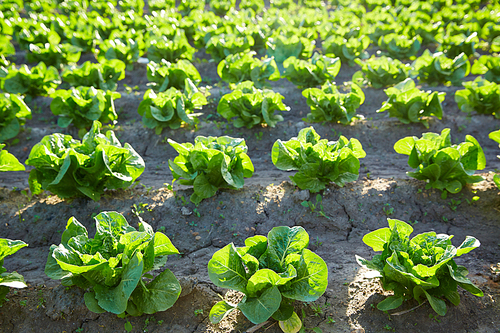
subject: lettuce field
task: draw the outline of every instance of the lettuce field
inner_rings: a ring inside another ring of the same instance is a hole
[[[335,332],[500,332],[500,3],[492,0],[352,0],[205,0],[83,0],[1,1],[0,7],[0,332]]]

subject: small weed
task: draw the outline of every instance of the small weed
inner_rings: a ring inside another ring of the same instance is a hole
[[[220,216],[219,217],[223,219],[225,219],[225,217],[222,213],[218,215]]]
[[[23,194],[27,199],[29,203],[33,197],[32,193],[28,191],[24,190],[22,190],[21,192],[22,196]]]
[[[194,314],[195,316],[202,315],[203,315],[203,309],[196,309],[194,310]]]
[[[319,237],[317,236],[315,241],[314,244],[316,247],[319,247],[324,243],[319,241]]]
[[[410,225],[414,226],[416,224],[420,222],[417,220],[415,220],[413,221],[410,220],[408,221]]]
[[[197,225],[194,221],[190,221],[192,222],[189,222],[189,225],[193,227],[196,227]]]
[[[383,210],[387,217],[388,216],[393,214],[395,210],[393,207],[391,207],[390,203],[385,203],[383,209]]]
[[[262,140],[263,136],[263,132],[257,132],[259,133],[255,133],[255,137],[257,141],[258,141]]]
[[[322,202],[322,197],[319,193],[316,197],[316,203],[314,203],[311,201],[304,201],[300,204],[303,206],[310,209],[311,211],[311,213],[314,213],[319,207],[319,210],[317,212],[317,216],[322,216],[328,219],[330,219],[324,212]]]
[[[194,214],[198,217],[201,217],[201,215],[197,209],[198,208],[194,208],[193,210]]]
[[[45,305],[44,305],[46,301],[43,296],[43,291],[41,290],[39,290],[38,293],[39,298],[38,301],[37,309],[41,307],[44,308],[45,308]]]
[[[160,320],[156,323],[159,325],[162,325],[164,321],[165,320]]]
[[[318,317],[323,315],[323,310],[331,305],[328,303],[323,304],[325,305],[319,305],[312,303],[310,303],[310,307],[314,314],[314,316],[316,316]]]
[[[37,222],[40,218],[40,216],[38,215],[34,215],[33,220],[33,222]]]
[[[140,218],[140,214],[143,214],[145,211],[146,208],[149,212],[152,209],[147,209],[148,203],[139,203],[138,205],[134,204],[133,203],[132,209],[132,213],[138,217],[139,218]]]
[[[442,215],[442,219],[444,222],[448,222],[449,220],[447,217],[443,216]]]
[[[150,192],[153,188],[153,186],[148,187],[145,185],[141,183],[139,184],[142,185],[146,191],[146,195],[149,195]]]
[[[148,328],[147,328],[154,317],[149,317],[145,319],[144,325],[142,330],[144,331],[142,332],[148,332]]]
[[[83,328],[81,326],[80,328],[78,328],[74,331],[78,333],[79,333],[83,332]]]
[[[26,306],[27,304],[27,300],[22,300],[19,302],[21,306]]]
[[[165,226],[160,226],[158,229],[158,231],[164,233],[166,229]]]
[[[384,330],[385,329],[389,331],[395,331],[394,327],[393,329],[389,324],[387,324],[384,326]]]
[[[180,195],[179,198],[181,199],[183,207],[184,206],[188,204],[188,203],[184,196],[182,195]]]
[[[456,211],[457,207],[461,204],[461,200],[457,200],[451,199],[450,203],[449,201],[450,208],[452,211]]]
[[[471,200],[467,199],[467,198],[465,199],[469,205],[473,205],[471,204],[479,200],[481,198],[478,196],[473,196]]]
[[[440,321],[442,320],[438,318],[438,316],[431,313],[430,315],[429,313],[429,318],[432,320],[436,321],[438,323],[442,322]]]
[[[124,328],[127,332],[131,332],[133,329],[133,328],[132,324],[128,321],[124,324]]]

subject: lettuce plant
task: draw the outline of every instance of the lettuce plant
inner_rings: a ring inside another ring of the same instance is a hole
[[[309,61],[297,59],[296,57],[291,57],[284,61],[283,65],[285,69],[283,76],[299,88],[303,87],[307,88],[325,84],[328,81],[333,81],[339,72],[341,66],[341,62],[339,58],[332,58],[315,53]]]
[[[99,51],[97,51],[97,57],[100,63],[106,59],[108,60],[118,59],[129,65],[137,61],[143,52],[140,50],[138,42],[130,38],[129,38],[124,41],[121,39],[117,38],[115,39],[108,39],[99,44]]]
[[[149,0],[148,3],[150,11],[156,11],[168,9],[173,8],[175,8],[175,0]]]
[[[95,201],[99,200],[105,189],[119,189],[129,187],[141,175],[145,167],[144,161],[127,142],[123,147],[112,131],[108,131],[105,136],[100,133],[101,124],[95,120],[91,129],[83,138],[81,142],[73,139],[71,136],[58,133],[46,136],[32,148],[28,159],[25,164],[35,167],[30,171],[29,181],[30,189],[33,194],[38,194],[45,190],[50,191],[61,198],[69,198],[77,196],[86,196]]]
[[[45,44],[29,44],[29,51],[27,54],[27,59],[29,63],[38,62],[42,62],[49,66],[54,66],[58,68],[64,64],[75,63],[79,61],[81,54],[80,49],[72,45],[68,44],[63,44],[55,45],[47,43]]]
[[[278,121],[283,121],[281,114],[273,114],[277,111],[289,111],[290,109],[281,101],[285,98],[280,94],[268,89],[262,90],[255,88],[253,81],[246,81],[237,85],[232,92],[223,96],[220,101],[216,111],[226,119],[233,122],[233,125],[238,128],[243,127],[251,128],[257,125],[264,123],[274,128]]]
[[[151,61],[159,63],[163,60],[170,62],[174,62],[180,59],[192,60],[196,49],[191,46],[188,41],[184,33],[182,33],[178,29],[173,38],[166,38],[164,35],[160,38],[151,40],[149,43],[149,46],[147,50],[147,58]]]
[[[205,6],[205,1],[195,0],[180,0],[177,10],[184,16],[185,16],[189,15],[192,11],[199,10],[203,10]]]
[[[235,8],[236,6],[236,0],[210,0],[209,2],[211,11],[220,16],[224,16],[231,8]]]
[[[280,79],[280,73],[274,58],[266,58],[262,59],[255,58],[256,52],[250,51],[229,55],[218,64],[217,73],[222,80],[230,84],[237,84],[249,80],[253,81],[255,86],[259,88],[269,85],[266,81],[275,81]]]
[[[241,36],[234,34],[226,34],[222,34],[216,35],[211,36],[206,45],[206,53],[211,55],[212,59],[217,62],[219,62],[229,55],[246,51],[251,49],[254,44],[254,40],[252,36],[248,35]]]
[[[176,63],[172,63],[162,60],[161,63],[150,62],[147,66],[147,76],[150,83],[149,83],[155,91],[163,92],[172,87],[181,90],[185,90],[185,82],[187,78],[197,87],[201,82],[201,77],[198,71],[189,60],[180,60]]]
[[[484,169],[486,161],[483,151],[476,139],[467,134],[465,141],[457,145],[451,145],[450,129],[445,127],[440,134],[434,133],[423,133],[422,139],[414,136],[405,137],[396,142],[394,146],[395,151],[400,154],[408,155],[408,165],[416,170],[412,172],[407,172],[407,175],[416,179],[427,181],[426,189],[434,188],[442,191],[442,199],[446,198],[447,192],[454,193],[459,193],[467,183],[475,183],[483,180],[482,176],[474,176],[475,170],[480,170]]]
[[[3,266],[4,258],[15,253],[20,249],[29,245],[20,240],[13,240],[2,238],[0,238],[0,308],[6,300],[6,296],[10,290],[10,288],[16,288],[18,289],[27,287],[24,280],[23,276],[15,272],[7,273],[7,269]],[[0,148],[0,162],[2,157],[1,146]],[[1,165],[0,170],[1,172]]]
[[[303,96],[307,98],[307,104],[311,109],[311,113],[307,113],[307,122],[321,122],[325,121],[332,122],[339,122],[345,125],[350,124],[355,119],[361,118],[360,116],[356,116],[356,111],[363,102],[364,104],[365,96],[361,88],[357,85],[353,83],[351,86],[351,92],[344,94],[339,92],[334,84],[327,82],[321,89],[315,88],[310,88],[303,91]]]
[[[481,38],[484,39],[490,43],[496,38],[500,36],[500,28],[497,23],[498,22],[494,22],[490,21],[491,22],[486,22],[483,26],[480,33],[481,33]]]
[[[445,298],[455,305],[460,305],[460,296],[457,291],[458,285],[473,295],[483,297],[483,292],[479,289],[467,278],[468,270],[463,266],[457,265],[453,259],[467,253],[480,246],[480,242],[472,236],[467,236],[463,243],[457,248],[450,242],[453,235],[437,234],[433,231],[419,234],[410,239],[413,228],[406,222],[394,219],[388,219],[389,228],[382,228],[366,234],[363,238],[363,242],[377,252],[383,252],[374,256],[372,260],[366,260],[356,255],[356,260],[361,266],[377,272],[384,289],[393,291],[394,295],[388,297],[377,305],[378,310],[387,311],[398,308],[404,301],[414,299],[421,304],[427,300],[434,311],[443,317],[447,313],[446,302],[441,298]]]
[[[455,100],[459,108],[464,112],[470,113],[475,110],[479,114],[490,114],[495,116],[495,118],[500,119],[500,84],[486,80],[478,76],[474,81],[462,82],[465,89],[456,91],[455,96]]]
[[[150,272],[161,268],[165,265],[168,255],[180,254],[166,235],[160,232],[154,232],[151,226],[142,220],[139,224],[139,231],[129,225],[121,213],[113,212],[102,212],[95,217],[96,231],[94,238],[89,238],[87,230],[74,216],[69,219],[61,238],[61,245],[51,245],[45,269],[46,274],[50,279],[60,280],[64,286],[77,286],[85,290],[84,299],[88,310],[97,313],[109,312],[122,316],[129,315],[136,316],[164,311],[172,306],[180,296],[181,286],[173,273],[167,268],[154,278]]]
[[[448,58],[452,58],[456,57],[460,54],[463,53],[468,56],[473,56],[475,53],[475,46],[479,43],[479,39],[477,36],[477,31],[468,35],[462,34],[451,35],[447,35],[443,36],[440,42],[440,46],[438,50],[443,52]]]
[[[499,130],[489,133],[489,137],[492,141],[493,140],[499,144],[500,144],[500,130]],[[494,174],[493,179],[493,180],[499,189],[500,189],[500,174],[496,173],[498,174]],[[498,155],[497,156],[499,159],[500,157],[499,155]]]
[[[25,103],[21,96],[14,94],[2,93],[0,96],[0,142],[4,142],[17,136],[21,128],[25,123],[27,119],[32,119],[32,114],[30,108]]]
[[[479,59],[475,60],[473,66],[472,64],[471,73],[474,75],[484,75],[485,79],[491,82],[496,82],[494,83],[500,84],[500,57],[486,55],[482,55]]]
[[[71,86],[76,87],[82,86],[93,87],[103,90],[115,91],[117,87],[117,82],[125,78],[125,70],[126,66],[125,63],[117,59],[110,60],[106,60],[100,63],[92,63],[88,60],[79,66],[71,66],[64,69],[61,75],[63,80],[71,85]]]
[[[255,324],[261,323],[272,317],[280,323],[280,327],[296,326],[296,330],[284,332],[297,332],[302,325],[294,310],[293,301],[312,302],[318,299],[326,290],[328,283],[328,268],[323,259],[313,252],[307,249],[309,242],[309,236],[305,229],[299,226],[292,227],[280,226],[272,229],[267,236],[257,235],[246,239],[244,247],[237,247],[232,243],[215,252],[208,264],[208,272],[210,280],[218,287],[239,291],[245,295],[237,305],[225,300],[220,301],[212,307],[209,316],[211,323],[218,323],[227,315],[236,309],[240,310],[248,320]],[[298,320],[298,325],[292,322]]]
[[[69,90],[58,90],[51,95],[53,99],[50,105],[51,110],[54,115],[58,116],[58,126],[65,128],[71,124],[79,129],[91,128],[93,121],[97,120],[103,123],[116,123],[118,116],[115,110],[114,104],[114,100],[121,97],[119,92],[105,91],[91,87],[80,86]]]
[[[349,64],[350,67],[355,65],[354,59],[365,59],[369,58],[369,54],[366,50],[370,45],[370,39],[366,36],[359,37],[354,37],[347,39],[342,36],[332,35],[322,42],[322,48],[325,54],[332,55],[340,58],[342,62],[345,62]]]
[[[462,79],[470,73],[470,64],[466,55],[462,53],[453,59],[447,58],[441,51],[433,54],[427,49],[426,49],[423,54],[414,61],[412,65],[413,68],[412,73],[412,77],[418,77],[421,82],[426,82],[432,85],[435,85],[449,82],[454,85],[457,86],[461,85]]]
[[[241,0],[239,7],[241,9],[251,9],[255,12],[258,13],[262,11],[264,9],[265,5],[264,1],[262,0]]]
[[[45,23],[41,21],[31,20],[30,21],[22,22],[23,23],[19,26],[20,30],[16,35],[16,40],[18,41],[20,48],[24,50],[28,50],[30,44],[43,44],[47,43],[54,44],[59,44],[61,40],[61,37]]]
[[[396,86],[384,89],[388,99],[377,112],[379,113],[388,111],[390,117],[397,117],[403,124],[415,123],[417,122],[423,124],[427,129],[429,126],[427,118],[433,116],[442,119],[443,110],[441,103],[444,101],[446,93],[434,91],[434,92],[417,89],[414,82],[410,77],[404,81],[400,82]]]
[[[184,92],[180,91],[173,87],[163,92],[157,94],[152,90],[148,90],[144,95],[143,101],[139,104],[138,112],[142,117],[143,124],[148,128],[155,129],[156,134],[160,135],[164,128],[176,129],[185,124],[192,126],[199,122],[197,117],[201,113],[194,113],[194,109],[200,109],[208,103],[206,98],[188,78],[187,80]]]
[[[212,137],[196,136],[194,144],[188,143],[180,144],[168,138],[169,144],[180,154],[173,161],[169,159],[169,166],[174,178],[174,182],[180,179],[179,183],[183,185],[192,185],[194,192],[189,199],[197,205],[204,199],[214,196],[220,188],[239,189],[244,186],[244,178],[248,178],[252,176],[254,171],[254,167],[247,153],[248,149],[244,139],[225,136],[219,137]]]
[[[347,183],[358,179],[360,165],[359,158],[365,157],[366,155],[359,141],[354,138],[348,139],[341,135],[338,141],[321,140],[313,127],[312,127],[302,129],[299,133],[298,136],[284,142],[279,139],[275,142],[272,148],[272,162],[278,169],[287,171],[298,170],[296,174],[290,177],[293,183],[302,189],[307,189],[314,193],[324,189],[328,183],[333,182],[339,186],[343,186]]]
[[[0,143],[0,172],[11,171],[23,171],[25,170],[25,166],[19,162],[19,161],[14,155],[3,149],[6,145]]]
[[[10,56],[15,55],[15,49],[12,43],[10,42],[11,38],[10,36],[4,35],[0,35],[0,55],[6,56]]]
[[[277,63],[282,63],[290,57],[294,57],[300,59],[307,59],[311,57],[315,46],[315,42],[307,38],[295,35],[289,37],[281,35],[277,35],[272,37],[267,40],[266,45],[267,53],[269,57],[274,57]]]
[[[27,95],[31,97],[40,96],[47,96],[54,92],[56,87],[61,83],[61,80],[58,72],[56,68],[52,66],[48,67],[41,61],[37,66],[35,66],[30,69],[27,65],[23,65],[18,69],[13,65],[7,69],[7,73],[5,77],[2,81],[2,89],[6,92],[13,94],[20,94]]]
[[[425,44],[438,43],[436,37],[438,35],[444,31],[443,22],[437,21],[439,22],[424,22],[420,20],[405,25],[403,33],[410,37],[420,36],[422,39],[422,44],[425,45]]]
[[[379,57],[372,57],[363,62],[359,59],[355,59],[356,63],[361,66],[361,70],[355,73],[352,78],[353,82],[357,82],[359,84],[368,84],[377,89],[384,87],[391,86],[405,80],[405,79],[409,77],[410,66],[403,63],[396,59],[394,59],[384,56]]]
[[[413,57],[417,54],[420,49],[422,43],[422,39],[419,35],[412,38],[408,38],[407,36],[393,33],[379,37],[378,44],[381,50],[386,52],[390,56],[397,59],[409,59]]]

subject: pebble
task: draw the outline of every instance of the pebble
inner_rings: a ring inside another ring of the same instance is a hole
[[[181,210],[182,215],[188,216],[192,214],[192,211],[190,210],[186,207],[182,207]]]

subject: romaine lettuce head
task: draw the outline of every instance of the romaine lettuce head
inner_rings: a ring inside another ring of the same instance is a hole
[[[293,300],[308,302],[316,301],[325,291],[328,283],[328,269],[324,260],[308,249],[309,237],[305,229],[299,226],[293,227],[280,226],[274,228],[268,233],[267,237],[259,235],[245,239],[245,247],[235,247],[233,243],[229,244],[214,254],[208,264],[209,278],[216,286],[236,290],[245,294],[242,300],[236,305],[223,300],[215,305],[210,312],[210,319],[212,323],[218,323],[229,313],[238,307],[253,324],[258,324],[268,320],[271,316],[276,320],[285,321],[293,316]]]
[[[301,129],[297,137],[292,138],[288,141],[277,140],[274,144],[272,150],[272,159],[273,163],[278,169],[287,171],[294,170],[298,170],[298,172],[289,178],[300,188],[307,189],[314,193],[324,189],[328,183],[333,182],[339,186],[343,186],[348,182],[358,180],[360,164],[359,159],[367,156],[361,144],[357,139],[353,138],[349,140],[341,135],[338,141],[329,141],[321,138],[312,127]]]
[[[85,303],[90,310],[99,314],[106,311],[121,315],[126,314],[133,315],[150,314],[170,308],[180,295],[181,288],[179,283],[171,271],[167,269],[154,278],[147,272],[162,268],[167,260],[167,256],[179,253],[167,236],[160,232],[155,233],[150,225],[143,221],[139,225],[139,231],[132,227],[120,213],[114,212],[102,212],[95,217],[96,232],[94,238],[90,238],[86,228],[72,216],[68,221],[65,230],[62,235],[61,244],[51,246],[45,269],[47,276],[53,279],[62,280],[62,284],[68,286],[75,285],[89,290],[85,295]],[[145,278],[153,280],[148,283]]]
[[[451,243],[453,236],[431,232],[423,233],[410,238],[413,228],[406,222],[394,219],[388,219],[389,228],[382,228],[369,233],[363,237],[363,242],[377,252],[382,251],[382,254],[375,255],[372,260],[366,260],[356,255],[357,263],[364,267],[378,272],[384,289],[394,291],[394,295],[387,298],[378,304],[377,308],[384,311],[392,310],[400,306],[404,300],[416,299],[420,303],[428,301],[433,309],[441,316],[446,315],[446,305],[442,297],[446,298],[455,305],[459,305],[460,297],[456,288],[460,286],[474,295],[483,297],[483,292],[476,287],[467,277],[468,272],[465,267],[457,265],[453,259],[467,253],[480,246],[480,242],[476,238],[468,236],[458,248]]]
[[[75,140],[70,136],[59,133],[46,136],[32,148],[28,159],[25,163],[34,167],[30,173],[29,181],[31,192],[38,195],[43,190],[48,190],[62,198],[68,198],[78,196],[85,196],[97,201],[106,189],[114,189],[125,188],[131,185],[144,171],[145,165],[143,160],[127,142],[123,147],[112,131],[108,131],[105,135],[100,133],[101,123],[94,121],[91,130],[84,136],[82,142]]]
[[[199,136],[195,138],[194,145],[190,143],[181,144],[169,139],[168,142],[179,154],[174,160],[169,160],[169,166],[175,181],[179,178],[182,185],[193,185],[194,192],[191,196],[190,200],[198,205],[203,199],[211,197],[215,195],[218,189],[222,188],[239,189],[244,186],[244,178],[248,178],[252,176],[254,171],[254,167],[247,153],[248,148],[244,139],[225,136],[219,137],[209,137]]]

